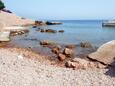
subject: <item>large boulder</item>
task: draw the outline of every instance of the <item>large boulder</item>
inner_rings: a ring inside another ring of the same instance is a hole
[[[105,64],[115,66],[115,61],[114,63],[115,59],[115,40],[111,41],[107,43],[102,45],[97,51],[93,53],[88,55],[89,58],[95,60],[96,60]]]

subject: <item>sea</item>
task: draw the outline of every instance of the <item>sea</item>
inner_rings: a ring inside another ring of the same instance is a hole
[[[89,42],[96,46],[99,46],[107,42],[115,39],[115,27],[102,27],[102,23],[106,20],[59,20],[56,22],[61,22],[64,24],[60,25],[54,25],[44,26],[40,26],[40,28],[45,29],[53,29],[58,31],[59,30],[63,30],[66,32],[62,33],[50,34],[46,33],[34,32],[34,31],[29,35],[36,37],[34,38],[38,38],[40,40],[48,40],[53,41],[57,43],[66,44],[79,44],[81,42]],[[57,20],[53,20],[50,22],[55,21]]]
[[[94,46],[98,47],[107,42],[112,41],[110,40],[115,40],[115,27],[102,27],[102,23],[106,21],[107,20],[49,20],[50,22],[54,21],[58,22],[62,22],[62,24],[60,25],[55,25],[41,26],[34,28],[31,27],[30,30],[30,32],[26,34],[19,36],[11,37],[11,42],[10,40],[9,45],[27,48],[30,47],[35,50],[38,51],[36,50],[43,52],[47,52],[48,50],[48,48],[44,48],[40,46],[39,42],[43,40],[46,40],[57,43],[58,44],[64,45],[73,44],[79,45],[82,42],[88,42],[92,44]],[[51,29],[59,31],[60,30],[64,30],[64,33],[42,33],[36,30],[38,30],[39,29]]]

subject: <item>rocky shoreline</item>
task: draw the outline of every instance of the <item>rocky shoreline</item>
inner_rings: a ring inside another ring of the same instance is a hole
[[[112,41],[101,46],[99,49],[90,51],[85,55],[87,56],[82,56],[80,57],[75,55],[74,50],[79,48],[78,47],[78,46],[74,44],[64,45],[62,46],[56,43],[48,41],[49,40],[41,40],[37,42],[42,46],[42,47],[47,48],[55,55],[55,58],[42,55],[40,53],[36,53],[30,48],[32,47],[24,48],[2,47],[1,45],[0,50],[0,78],[0,86],[15,86],[13,85],[20,86],[35,86],[39,85],[44,86],[114,86],[115,84],[115,64],[114,66],[115,60],[115,49],[114,51],[115,45],[115,41]],[[36,27],[40,25],[53,25],[62,24],[59,22],[48,22],[44,23],[41,21],[26,21],[26,19],[12,16],[12,21],[7,20],[5,19],[13,14],[7,14],[3,11],[1,14],[0,12],[0,16],[3,16],[3,20],[5,21],[7,25],[22,25],[26,26],[30,25],[34,27]],[[60,30],[58,31],[50,29],[38,29],[39,32],[44,33],[48,33],[53,34],[58,32],[60,33],[64,33],[64,30]],[[93,45],[88,42],[80,42],[79,46],[84,49],[93,49]],[[12,37],[25,34],[26,33],[28,33],[28,30],[23,30],[19,31],[10,32]],[[17,21],[13,22],[15,17]],[[85,53],[81,54],[84,55],[84,54]],[[2,44],[1,42],[0,45]]]

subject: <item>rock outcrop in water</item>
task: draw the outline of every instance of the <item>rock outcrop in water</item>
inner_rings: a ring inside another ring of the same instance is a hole
[[[113,63],[115,60],[115,40],[109,42],[105,44],[104,44],[95,52],[91,54],[90,53],[88,57],[91,59],[96,60],[105,64],[114,66],[115,68],[115,62],[113,65]]]

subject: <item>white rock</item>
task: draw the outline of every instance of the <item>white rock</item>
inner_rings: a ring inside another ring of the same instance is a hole
[[[23,59],[24,58],[21,54],[20,56],[19,54],[18,59]]]

